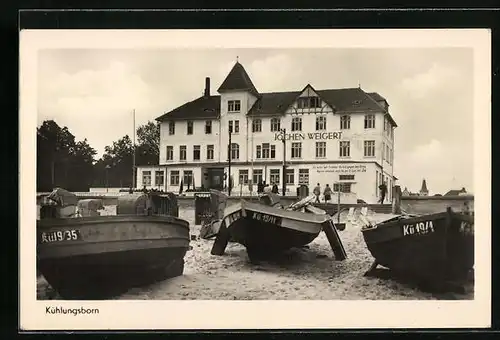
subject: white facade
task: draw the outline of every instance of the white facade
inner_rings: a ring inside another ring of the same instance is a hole
[[[337,111],[326,102],[308,85],[303,92],[281,113],[254,116],[247,114],[258,98],[247,91],[224,91],[220,96],[220,115],[211,119],[186,119],[166,120],[161,123],[160,136],[160,157],[158,166],[138,167],[137,172],[137,186],[178,192],[182,180],[184,191],[192,186],[192,177],[196,188],[207,188],[225,184],[229,172],[228,159],[229,127],[232,126],[231,141],[233,145],[231,165],[231,174],[234,181],[233,194],[249,193],[249,180],[253,180],[253,192],[257,191],[256,184],[260,178],[268,183],[277,182],[281,194],[283,177],[282,168],[284,158],[281,128],[285,129],[287,176],[287,193],[293,195],[300,184],[307,184],[311,193],[318,182],[322,189],[328,184],[335,191],[339,190],[348,195],[354,196],[368,203],[376,203],[379,199],[379,185],[385,180],[388,189],[385,203],[390,202],[395,178],[393,172],[394,146],[394,127],[385,109],[365,111]],[[312,108],[304,108],[299,102],[304,97],[319,97]]]

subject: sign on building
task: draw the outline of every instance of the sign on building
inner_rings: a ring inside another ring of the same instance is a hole
[[[313,169],[317,170],[318,173],[355,173],[366,172],[366,165],[362,164],[316,164],[318,165],[313,165]]]

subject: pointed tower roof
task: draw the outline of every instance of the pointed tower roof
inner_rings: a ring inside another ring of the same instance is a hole
[[[420,190],[420,192],[428,192],[428,190],[426,185],[426,181],[427,180],[423,179],[422,186]]]
[[[218,89],[218,93],[222,93],[226,91],[235,91],[239,90],[244,91],[248,91],[255,95],[255,96],[259,96],[259,93],[255,87],[246,71],[242,65],[237,61],[225,79],[222,84]]]

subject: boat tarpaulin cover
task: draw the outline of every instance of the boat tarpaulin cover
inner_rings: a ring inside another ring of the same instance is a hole
[[[70,206],[76,206],[78,201],[78,199],[76,195],[62,188],[55,188],[47,197],[48,199],[53,201],[57,203],[58,205],[63,207]]]

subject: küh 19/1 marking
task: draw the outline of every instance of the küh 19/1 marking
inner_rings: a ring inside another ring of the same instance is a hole
[[[61,242],[66,241],[75,241],[81,239],[81,238],[80,234],[78,230],[59,230],[61,231],[43,232],[41,234],[41,243]]]
[[[413,224],[407,225],[403,225],[403,236],[417,235],[421,235],[431,233],[435,231],[434,229],[433,222],[431,221],[424,221],[426,222],[421,222]]]

